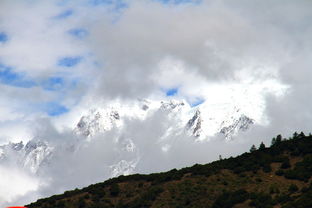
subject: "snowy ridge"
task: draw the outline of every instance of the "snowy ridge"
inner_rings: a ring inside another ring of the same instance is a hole
[[[186,127],[189,131],[191,134],[192,135],[196,137],[200,137],[202,133],[202,121],[201,116],[200,114],[202,113],[198,110],[197,109],[194,115],[187,123]]]
[[[129,175],[135,172],[135,169],[138,161],[137,160],[131,161],[122,160],[116,164],[110,166],[112,173],[111,171],[111,176],[114,177],[116,177],[120,175]]]
[[[230,140],[234,136],[240,131],[244,131],[248,129],[255,121],[244,114],[238,107],[234,106],[230,103],[226,103],[221,105],[213,105],[205,103],[195,108],[195,112],[192,117],[188,121],[186,127],[190,135],[192,135],[198,139],[195,140],[199,141],[210,140],[208,139],[220,133],[224,135],[226,140]]]
[[[192,108],[188,103],[183,100],[155,101],[146,100],[140,100],[132,105],[120,105],[120,103],[112,103],[103,108],[92,110],[81,118],[75,129],[76,134],[84,135],[88,137],[111,130],[114,128],[120,131],[120,135],[125,134],[123,128],[130,119],[138,119],[143,121],[149,117],[162,115],[168,124],[159,140],[161,142],[169,139],[174,135],[181,135],[186,134],[194,138],[194,142],[208,140],[212,137],[218,134],[222,134],[226,140],[230,140],[240,131],[246,131],[255,121],[247,116],[244,111],[231,103],[225,103],[221,105],[202,104]],[[123,158],[117,163],[110,166],[113,176],[130,174],[135,172],[135,168],[139,161],[139,157],[135,143],[129,139],[125,149],[133,155],[136,159]],[[162,151],[169,151],[170,145],[163,142]]]
[[[124,105],[118,102],[113,102],[106,105],[100,108],[94,108],[90,110],[87,114],[82,116],[73,132],[87,137],[91,137],[98,133],[103,133],[111,130],[114,128],[118,130],[122,129],[125,119],[137,119],[144,120],[146,117],[148,112],[155,110],[157,108],[156,103],[151,101],[141,99],[134,103],[124,104]]]
[[[111,130],[114,126],[119,127],[121,126],[120,117],[119,113],[113,109],[103,111],[99,111],[95,109],[92,109],[88,115],[82,116],[80,120],[77,125],[76,129],[74,131],[78,134],[88,137],[93,136],[97,133],[103,133],[103,132]]]
[[[255,123],[253,119],[251,119],[243,114],[237,119],[233,120],[233,123],[228,126],[225,126],[221,128],[220,132],[225,135],[226,139],[231,139],[233,135],[235,135],[239,130],[244,131],[248,130],[249,126]]]
[[[218,134],[223,134],[226,140],[230,140],[240,131],[246,131],[256,121],[248,116],[244,111],[231,103],[227,103],[215,105],[204,103],[195,107],[191,107],[185,100],[155,101],[142,99],[132,103],[122,104],[118,102],[112,102],[100,108],[92,108],[87,114],[82,115],[73,132],[75,134],[87,138],[85,142],[91,141],[93,137],[99,134],[104,134],[113,130],[117,131],[113,139],[120,149],[117,151],[126,152],[123,157],[118,158],[116,163],[109,165],[112,177],[120,175],[127,175],[135,172],[137,164],[140,162],[140,157],[139,150],[135,143],[135,139],[123,138],[123,135],[127,135],[126,128],[127,124],[133,120],[138,120],[143,121],[142,126],[145,120],[154,116],[160,116],[166,124],[161,136],[159,140],[162,145],[161,149],[165,152],[170,150],[170,145],[166,143],[172,136],[185,134],[194,138],[194,142],[208,140],[212,137]],[[12,162],[22,168],[36,174],[43,165],[48,165],[52,157],[55,150],[64,151],[69,154],[79,151],[81,140],[77,139],[77,143],[64,144],[52,147],[50,143],[37,139],[33,139],[25,145],[22,142],[18,143],[10,143],[6,145],[0,146],[0,164]]]
[[[238,132],[247,130],[256,121],[246,115],[247,113],[231,103],[225,103],[217,105],[213,105],[204,103],[196,107],[191,107],[186,101],[182,100],[156,101],[146,100],[139,100],[131,105],[122,105],[119,103],[111,103],[96,110],[92,110],[81,118],[75,129],[76,134],[84,135],[88,137],[114,129],[119,131],[119,135],[127,134],[125,126],[133,119],[137,119],[143,121],[151,117],[161,116],[166,126],[158,140],[163,152],[169,151],[172,145],[169,141],[171,137],[185,134],[193,137],[194,142],[201,141],[206,141],[218,134],[224,135],[225,140],[231,140]],[[118,174],[129,174],[130,170],[134,170],[137,163],[132,160],[127,160],[130,158],[123,158],[124,162],[111,166],[114,176],[117,170],[122,171]],[[132,139],[128,146],[129,152],[136,152],[134,157],[139,157],[137,152],[132,149],[136,146]],[[122,163],[129,168],[121,168]],[[117,139],[116,142],[123,142]],[[134,165],[126,164],[126,162]]]
[[[47,162],[53,151],[53,147],[49,146],[49,144],[45,142],[41,141],[31,140],[25,145],[24,146],[23,142],[15,143],[10,143],[6,145],[0,146],[0,164],[4,164],[10,162],[12,162],[17,166],[30,171],[32,173],[36,173],[42,165],[46,162]]]

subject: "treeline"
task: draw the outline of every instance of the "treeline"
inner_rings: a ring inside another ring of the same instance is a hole
[[[225,192],[220,195],[213,204],[212,208],[230,208],[238,204],[243,203],[247,201],[247,205],[251,207],[258,208],[273,208],[275,205],[282,204],[282,208],[312,208],[312,184],[309,188],[305,188],[298,192],[298,190],[295,185],[289,186],[289,191],[287,194],[279,195],[274,198],[270,194],[266,193],[258,193],[252,192],[248,193],[248,192],[242,189],[232,192]],[[290,196],[295,192],[301,193],[295,197]]]
[[[67,191],[63,194],[40,200],[27,206],[31,208],[95,208],[116,207],[121,208],[152,207],[196,207],[229,208],[241,203],[245,203],[245,207],[268,208],[278,205],[283,208],[305,208],[312,207],[312,188],[310,183],[312,174],[312,135],[307,136],[302,133],[294,133],[292,138],[286,139],[279,135],[273,138],[270,147],[266,147],[262,142],[257,149],[254,144],[249,151],[235,158],[222,159],[205,165],[196,164],[191,167],[183,168],[179,170],[175,169],[167,172],[150,174],[146,175],[136,174],[128,176],[120,176],[101,183],[91,185],[85,188]],[[263,183],[265,175],[273,175],[283,179],[285,184],[276,185],[274,181]],[[256,183],[255,187],[250,191],[250,187]],[[225,169],[229,174],[222,173]],[[278,165],[273,168],[273,163]],[[299,187],[295,184],[301,184]],[[259,192],[258,188],[263,191]]]

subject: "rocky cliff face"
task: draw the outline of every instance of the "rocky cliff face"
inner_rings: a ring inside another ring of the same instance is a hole
[[[225,126],[221,128],[220,132],[225,135],[225,138],[230,139],[231,139],[233,135],[234,135],[239,131],[244,131],[248,130],[251,125],[254,124],[254,120],[248,117],[243,114],[241,114],[239,118],[233,119],[233,120],[232,124],[228,125],[223,125]]]

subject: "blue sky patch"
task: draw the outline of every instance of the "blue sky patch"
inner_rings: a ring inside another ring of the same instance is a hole
[[[32,80],[25,78],[25,75],[14,72],[13,71],[11,67],[0,64],[0,82],[3,84],[14,86],[16,87],[29,88],[36,86],[36,83]]]
[[[85,38],[89,34],[87,30],[82,28],[76,28],[69,30],[68,33],[73,36],[77,38],[81,39]]]
[[[58,63],[57,64],[58,66],[65,67],[73,67],[80,63],[82,61],[82,57],[80,56],[77,56],[73,57],[66,57],[59,59]]]
[[[61,77],[50,77],[49,79],[43,82],[42,83],[42,88],[49,91],[57,91],[62,90],[65,86],[65,82],[63,78]]]
[[[172,89],[168,89],[166,92],[166,96],[173,96],[177,94],[178,92],[178,88],[170,88]]]
[[[58,116],[63,114],[69,112],[69,109],[62,105],[56,102],[48,102],[46,103],[45,103],[43,107],[45,112],[50,116]]]
[[[74,11],[71,9],[67,9],[69,10],[66,10],[62,12],[56,16],[55,17],[55,18],[60,19],[64,19],[69,17],[73,15]]]
[[[205,102],[205,100],[201,98],[198,98],[194,101],[190,102],[191,107],[195,107]]]
[[[112,0],[90,0],[89,3],[94,6],[105,5],[110,5],[114,3],[114,1]]]
[[[5,33],[4,32],[0,32],[0,43],[4,43],[8,41],[8,35]]]
[[[93,6],[113,6],[113,10],[117,12],[121,10],[121,9],[128,8],[128,5],[125,0],[89,0],[89,4]]]
[[[164,4],[172,4],[176,5],[183,4],[197,4],[201,3],[202,0],[155,0]]]

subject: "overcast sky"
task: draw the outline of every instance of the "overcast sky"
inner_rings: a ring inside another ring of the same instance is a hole
[[[268,145],[272,137],[280,133],[288,137],[295,131],[311,132],[312,118],[312,61],[312,2],[308,0],[291,1],[287,0],[265,1],[261,0],[211,1],[189,0],[61,0],[43,1],[37,0],[0,0],[0,145],[12,141],[29,140],[34,137],[45,137],[50,140],[71,137],[67,129],[72,129],[83,112],[108,100],[118,99],[127,102],[138,98],[161,99],[185,99],[191,106],[208,100],[221,100],[232,95],[238,100],[261,114],[264,125],[256,125],[249,131],[238,136],[237,142],[221,143],[217,141],[203,145],[194,144],[181,140],[169,156],[162,156],[157,150],[151,151],[154,139],[148,142],[142,140],[148,132],[143,131],[136,138],[142,152],[151,153],[140,165],[139,169],[143,172],[162,170],[176,166],[181,167],[188,164],[213,160],[220,151],[224,155],[237,154],[248,150],[248,145],[265,141]],[[23,176],[31,185],[29,190],[36,190],[40,184],[39,179]],[[99,159],[115,157],[113,152],[103,154],[99,150]],[[128,131],[136,133],[141,124],[131,124]],[[163,161],[164,166],[155,168],[150,165],[155,160]],[[91,176],[85,183],[100,180],[100,173]],[[0,177],[8,175],[7,169],[0,167]],[[73,187],[80,178],[70,181],[68,187]],[[94,146],[81,155],[87,155],[97,146],[95,141]],[[146,125],[156,125],[158,121],[147,121]],[[0,187],[9,185],[0,181]],[[206,161],[202,156],[212,156]],[[56,173],[50,173],[56,177],[62,178]],[[115,145],[106,141],[108,147]],[[157,131],[152,138],[157,139]],[[212,150],[211,146],[219,146]],[[185,153],[193,156],[185,157]],[[76,169],[84,173],[83,169]]]

